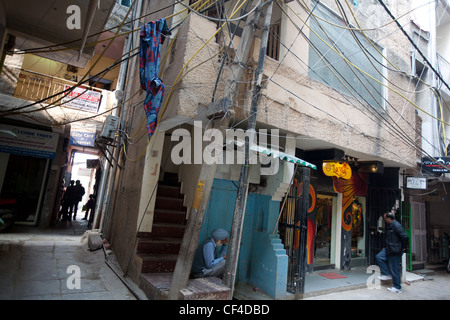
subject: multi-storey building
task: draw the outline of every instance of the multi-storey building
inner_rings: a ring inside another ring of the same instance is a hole
[[[290,273],[292,261],[289,257],[296,248],[293,214],[296,207],[284,199],[293,182],[294,163],[275,159],[305,160],[318,168],[311,171],[310,204],[308,216],[307,259],[308,269],[331,268],[342,269],[375,264],[375,255],[383,246],[383,212],[394,210],[401,220],[405,185],[403,171],[416,168],[422,135],[417,119],[416,80],[411,67],[412,44],[402,31],[412,35],[411,13],[413,8],[409,2],[357,1],[275,1],[273,8],[257,112],[256,127],[259,150],[276,156],[270,163],[262,155],[259,162],[250,165],[249,185],[236,278],[236,285],[247,283],[260,288],[276,299],[284,297],[292,279]],[[168,3],[151,3],[142,13],[147,23],[165,17],[171,33],[161,47],[161,63],[158,75],[166,85],[155,134],[148,140],[143,106],[129,109],[124,128],[128,140],[118,173],[112,210],[107,213],[106,234],[127,273],[146,288],[155,279],[151,273],[173,272],[178,278],[179,267],[190,253],[178,254],[179,247],[190,248],[188,242],[201,243],[214,228],[232,229],[241,164],[215,158],[211,150],[231,151],[235,148],[224,130],[248,128],[262,33],[265,7],[257,20],[259,2],[226,1],[218,6],[207,2],[185,1],[168,8]],[[202,229],[195,229],[189,220],[199,216]],[[330,166],[335,169],[335,178],[325,174]],[[248,56],[241,55],[250,40]],[[213,163],[205,163],[205,156],[212,155]],[[137,77],[134,81],[134,90],[140,90]],[[249,26],[256,22],[253,32],[245,29]],[[351,177],[342,173],[351,167]],[[143,100],[143,92],[132,104]]]

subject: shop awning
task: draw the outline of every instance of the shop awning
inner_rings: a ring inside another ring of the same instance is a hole
[[[306,161],[296,157],[277,150],[264,147],[258,145],[254,145],[250,147],[250,151],[251,150],[262,153],[268,156],[270,156],[274,158],[278,158],[284,161],[304,166],[317,170],[316,166]]]

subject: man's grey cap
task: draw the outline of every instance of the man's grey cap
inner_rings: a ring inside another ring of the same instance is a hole
[[[228,237],[229,234],[228,231],[227,231],[223,229],[216,229],[211,232],[212,239],[213,237],[216,240],[223,240]]]

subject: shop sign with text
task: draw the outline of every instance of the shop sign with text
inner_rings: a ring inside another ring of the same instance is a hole
[[[352,175],[352,171],[350,166],[348,163],[344,162],[329,162],[327,161],[323,163],[323,170],[324,174],[331,177],[335,176],[346,180],[350,179]]]

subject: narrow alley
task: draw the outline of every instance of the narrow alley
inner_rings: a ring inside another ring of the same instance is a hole
[[[81,240],[86,230],[87,221],[81,220],[66,222],[61,222],[55,227],[43,229],[15,226],[11,232],[0,234],[0,300],[136,300],[136,297],[105,262],[105,254],[103,250],[89,251],[87,240]],[[113,255],[108,255],[108,263],[116,269]],[[140,289],[131,289],[135,292]],[[79,279],[75,278],[80,275]]]

